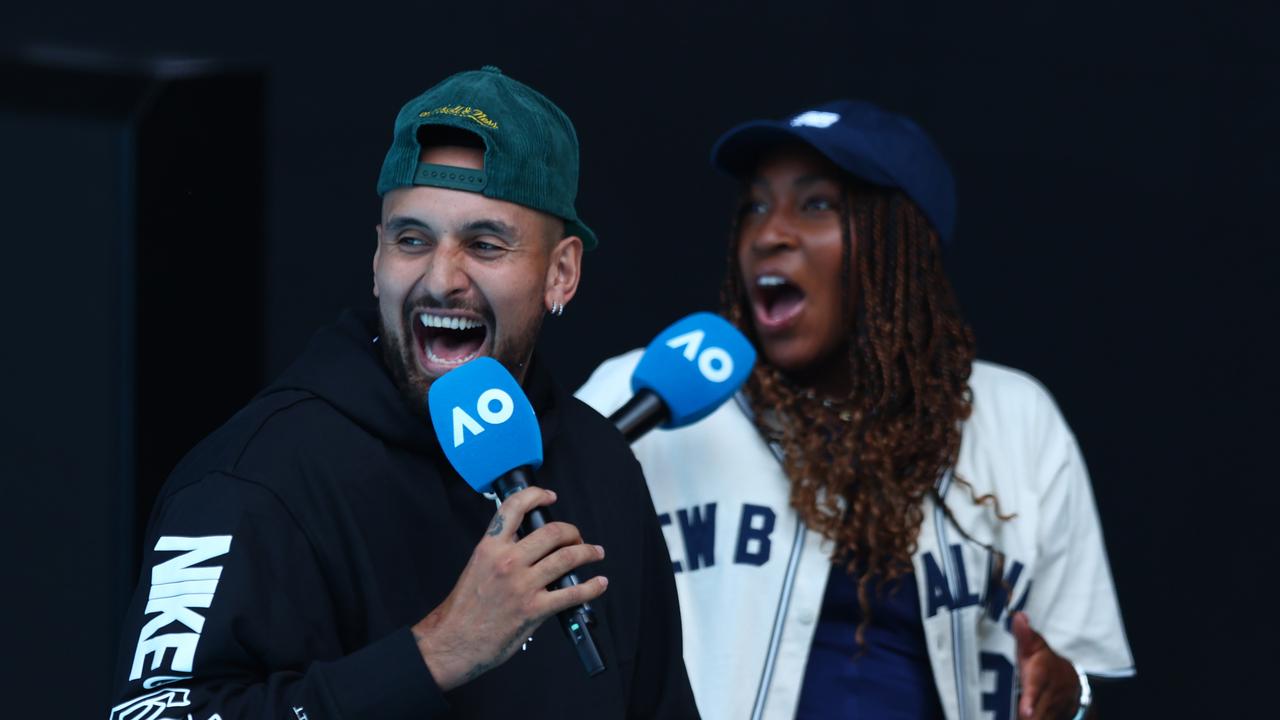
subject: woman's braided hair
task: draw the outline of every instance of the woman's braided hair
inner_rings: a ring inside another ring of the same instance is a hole
[[[760,431],[781,445],[785,455],[785,471],[791,482],[790,501],[808,526],[836,543],[834,558],[851,572],[859,569],[858,597],[864,619],[856,635],[861,645],[870,611],[870,592],[908,573],[923,518],[923,498],[932,492],[941,473],[956,462],[961,440],[961,424],[971,411],[970,373],[976,345],[944,270],[938,234],[916,205],[900,191],[845,178],[841,211],[843,244],[842,278],[845,315],[849,320],[847,350],[851,392],[844,398],[821,398],[765,362],[758,363],[744,388]],[[749,303],[738,262],[739,216],[733,221],[727,273],[721,295],[726,314],[757,346]],[[984,496],[974,502],[994,502],[994,497]]]

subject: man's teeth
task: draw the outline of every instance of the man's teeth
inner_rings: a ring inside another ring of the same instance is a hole
[[[460,365],[476,358],[479,353],[478,351],[463,357],[452,359],[445,359],[438,356],[433,353],[428,345],[424,348],[429,360],[435,363],[445,365]]]
[[[780,276],[774,275],[762,275],[757,280],[757,285],[761,287],[774,287],[786,284],[786,279]]]
[[[424,327],[457,330],[467,330],[479,327],[483,324],[478,321],[465,318],[426,314],[419,315],[419,320]]]

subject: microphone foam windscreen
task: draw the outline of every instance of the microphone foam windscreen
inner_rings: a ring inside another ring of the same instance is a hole
[[[668,407],[671,417],[662,427],[673,428],[692,423],[708,415],[733,395],[747,378],[756,360],[756,352],[745,336],[726,320],[712,313],[698,312],[681,319],[664,330],[649,344],[632,376],[632,392],[648,389],[656,393]]]
[[[482,356],[456,368],[433,381],[428,393],[429,412],[439,441],[448,459],[460,476],[478,492],[487,492],[495,480],[510,470],[527,465],[535,469],[542,464],[542,440],[535,412],[516,380],[497,360]]]

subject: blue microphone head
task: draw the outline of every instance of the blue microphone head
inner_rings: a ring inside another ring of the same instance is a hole
[[[495,480],[510,470],[523,466],[538,468],[542,463],[542,440],[535,412],[516,380],[499,362],[489,357],[480,357],[456,368],[433,381],[428,392],[429,411],[439,441],[448,459],[460,476],[478,492],[488,492]]]
[[[632,376],[632,391],[637,392],[643,389],[651,390],[663,400],[672,416],[662,427],[670,429],[693,423],[709,414],[733,395],[749,375],[756,359],[756,352],[746,337],[725,319],[709,312],[698,312],[681,319],[664,330],[649,344]]]

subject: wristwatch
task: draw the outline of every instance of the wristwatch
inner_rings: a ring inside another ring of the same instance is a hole
[[[1086,674],[1082,668],[1076,663],[1072,662],[1072,666],[1077,674],[1080,687],[1079,707],[1072,719],[1073,720],[1083,720],[1085,717],[1090,706],[1092,699],[1091,687]]]

